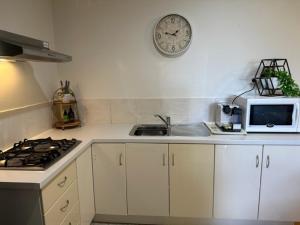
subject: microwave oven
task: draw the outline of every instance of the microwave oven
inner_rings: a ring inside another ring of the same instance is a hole
[[[273,97],[251,96],[241,97],[236,100],[237,105],[239,105],[243,112],[242,119],[242,123],[243,129],[247,132],[300,132],[300,124],[299,113],[300,98],[282,97]]]

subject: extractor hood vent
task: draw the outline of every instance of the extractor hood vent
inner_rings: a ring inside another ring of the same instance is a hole
[[[72,57],[49,49],[49,43],[44,41],[39,40],[17,34],[11,33],[6,31],[0,30],[0,59],[14,60],[29,61],[54,62],[70,62],[72,59]]]

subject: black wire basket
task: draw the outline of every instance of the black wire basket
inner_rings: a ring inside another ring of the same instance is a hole
[[[280,87],[277,77],[273,77],[265,76],[266,72],[270,73],[277,71],[284,71],[291,75],[289,65],[287,59],[262,59],[253,80],[254,81],[260,95],[263,96],[280,96],[284,95]]]

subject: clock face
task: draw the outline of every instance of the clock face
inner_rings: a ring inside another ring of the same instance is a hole
[[[157,49],[164,55],[173,57],[178,56],[184,53],[188,48],[191,42],[192,32],[191,26],[187,20],[183,17],[179,15],[175,14],[171,14],[164,17],[159,21],[154,30],[154,43]]]

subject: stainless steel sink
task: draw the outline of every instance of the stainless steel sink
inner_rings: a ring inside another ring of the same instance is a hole
[[[168,135],[168,129],[166,126],[158,124],[142,124],[138,125],[135,125],[130,132],[129,135],[134,136],[164,136]]]
[[[185,124],[173,125],[169,126],[169,130],[166,125],[156,124],[143,124],[135,125],[131,130],[129,134],[129,135],[134,136],[200,136],[204,137],[210,135],[210,133],[206,126],[202,123],[197,123],[199,124]]]

